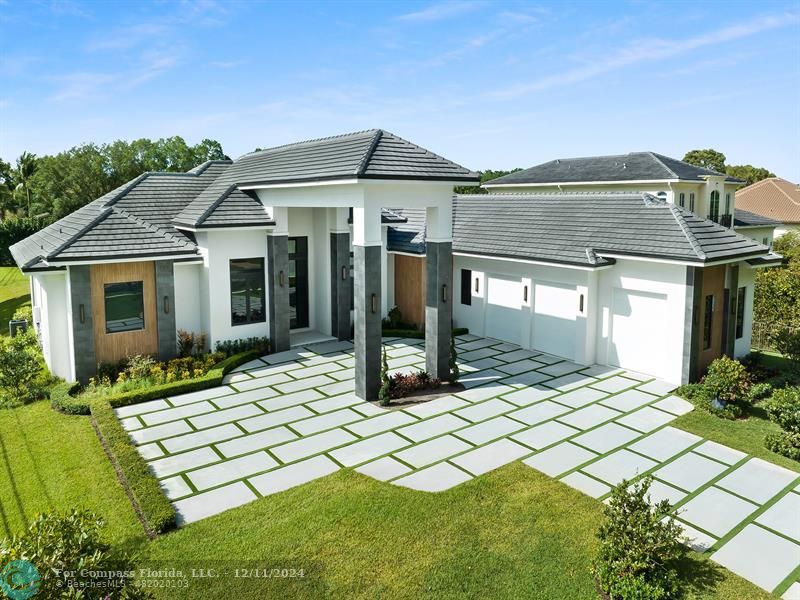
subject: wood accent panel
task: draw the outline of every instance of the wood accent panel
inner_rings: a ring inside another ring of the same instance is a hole
[[[158,343],[154,262],[149,261],[91,265],[90,270],[90,278],[92,301],[94,337],[96,359],[97,363],[116,362],[126,357],[138,354],[158,354]],[[106,322],[104,284],[128,282],[143,281],[144,319],[144,330],[113,333],[106,333]]]
[[[699,368],[702,373],[713,360],[721,356],[724,350],[722,346],[724,315],[724,291],[726,266],[722,265],[703,269],[703,280],[702,293],[700,299],[700,320],[697,334],[699,338]],[[712,318],[711,348],[704,349],[703,334],[706,315],[705,301],[708,295],[714,295],[714,308]]]
[[[394,258],[395,298],[395,304],[401,312],[403,321],[415,324],[422,329],[425,325],[425,299],[427,274],[426,273],[426,262],[424,257],[415,257],[397,254]]]

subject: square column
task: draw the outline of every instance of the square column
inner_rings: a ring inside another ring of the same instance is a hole
[[[433,377],[446,380],[450,374],[449,365],[450,340],[452,331],[452,287],[451,283],[452,267],[452,242],[426,241],[426,268],[427,272],[426,291],[425,326],[426,371]]]
[[[355,392],[358,397],[367,400],[376,400],[380,384],[381,342],[381,213],[379,205],[353,208],[354,294],[354,341],[355,363]]]
[[[343,233],[331,232],[330,237],[331,289],[331,334],[339,340],[349,340],[351,336],[350,321],[350,315],[352,292],[352,280],[350,274],[350,240],[349,232]]]
[[[277,235],[267,234],[267,276],[268,316],[271,348],[274,353],[289,350],[291,341],[289,337],[290,321],[288,255],[288,235]]]

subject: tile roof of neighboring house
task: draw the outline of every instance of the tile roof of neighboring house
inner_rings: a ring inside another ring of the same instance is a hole
[[[781,223],[770,218],[741,209],[737,206],[735,209],[734,220],[734,228],[749,227],[775,227]],[[738,191],[737,193],[737,205],[738,203]]]
[[[736,194],[736,209],[737,215],[740,208],[759,215],[770,218],[783,223],[800,223],[800,184],[796,184],[780,178],[775,177],[762,180],[751,185],[738,190]]]
[[[229,201],[226,194],[243,195],[247,193],[236,188],[253,185],[266,185],[358,179],[428,180],[433,181],[479,182],[479,175],[384,130],[375,129],[285,145],[258,151],[242,156],[219,178],[178,215],[175,220],[176,225],[192,228],[204,228],[209,213],[218,205]]]
[[[488,188],[503,185],[542,184],[600,182],[651,181],[702,181],[705,176],[726,176],[726,181],[734,183],[743,183],[742,180],[652,152],[635,152],[622,155],[616,155],[558,159],[547,162],[486,182],[483,186]]]
[[[625,255],[691,262],[701,264],[734,258],[746,258],[768,254],[768,248],[735,232],[647,194],[583,192],[579,193],[546,193],[467,195],[455,195],[453,218],[453,251],[467,253],[592,267],[614,263],[607,255]],[[404,210],[409,220],[403,231],[393,227],[389,228],[389,250],[424,253],[424,213],[420,212],[415,220]],[[414,241],[411,245],[404,241],[409,238]],[[411,237],[412,226],[417,234]]]
[[[393,225],[388,228],[387,235],[387,249],[398,252],[421,254],[425,254],[425,228],[426,210],[423,208],[407,208],[405,209],[391,209],[396,213],[400,215],[406,219],[406,223],[401,225]]]

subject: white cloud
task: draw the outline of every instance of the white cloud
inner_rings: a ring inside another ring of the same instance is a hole
[[[511,99],[535,92],[582,82],[610,72],[640,63],[653,62],[670,58],[695,50],[735,40],[766,31],[783,27],[800,22],[800,16],[792,12],[779,15],[770,15],[755,19],[748,22],[729,26],[691,38],[666,40],[662,39],[647,39],[638,41],[604,58],[573,69],[545,77],[526,83],[518,84],[485,94],[489,98]]]
[[[422,10],[404,14],[397,17],[398,20],[410,22],[431,23],[454,18],[475,10],[483,4],[482,2],[466,1],[460,2],[445,2],[434,4]]]

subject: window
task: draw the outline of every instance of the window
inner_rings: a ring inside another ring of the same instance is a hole
[[[140,330],[144,328],[143,281],[112,283],[104,285],[104,295],[106,326],[106,333],[115,333]]]
[[[685,193],[680,193],[679,196],[679,201],[678,203],[679,207],[684,208],[685,208]]]
[[[725,198],[725,215],[730,214],[731,202],[731,197],[730,193],[726,193]]]
[[[461,304],[466,305],[471,305],[471,294],[470,285],[472,277],[472,271],[468,269],[461,269]]]
[[[235,259],[230,261],[231,318],[232,325],[260,322],[265,322],[265,285],[264,258],[252,258],[250,259]]]
[[[703,324],[703,349],[707,350],[711,348],[712,327],[714,304],[714,295],[707,295],[705,299],[704,326]]]
[[[719,192],[715,190],[711,192],[710,199],[710,203],[708,216],[710,220],[716,221],[719,216]]]
[[[689,211],[694,213],[695,209],[695,193],[690,193],[689,196]]]
[[[736,320],[735,336],[737,340],[743,337],[744,323],[746,292],[746,287],[739,287],[737,293]]]

